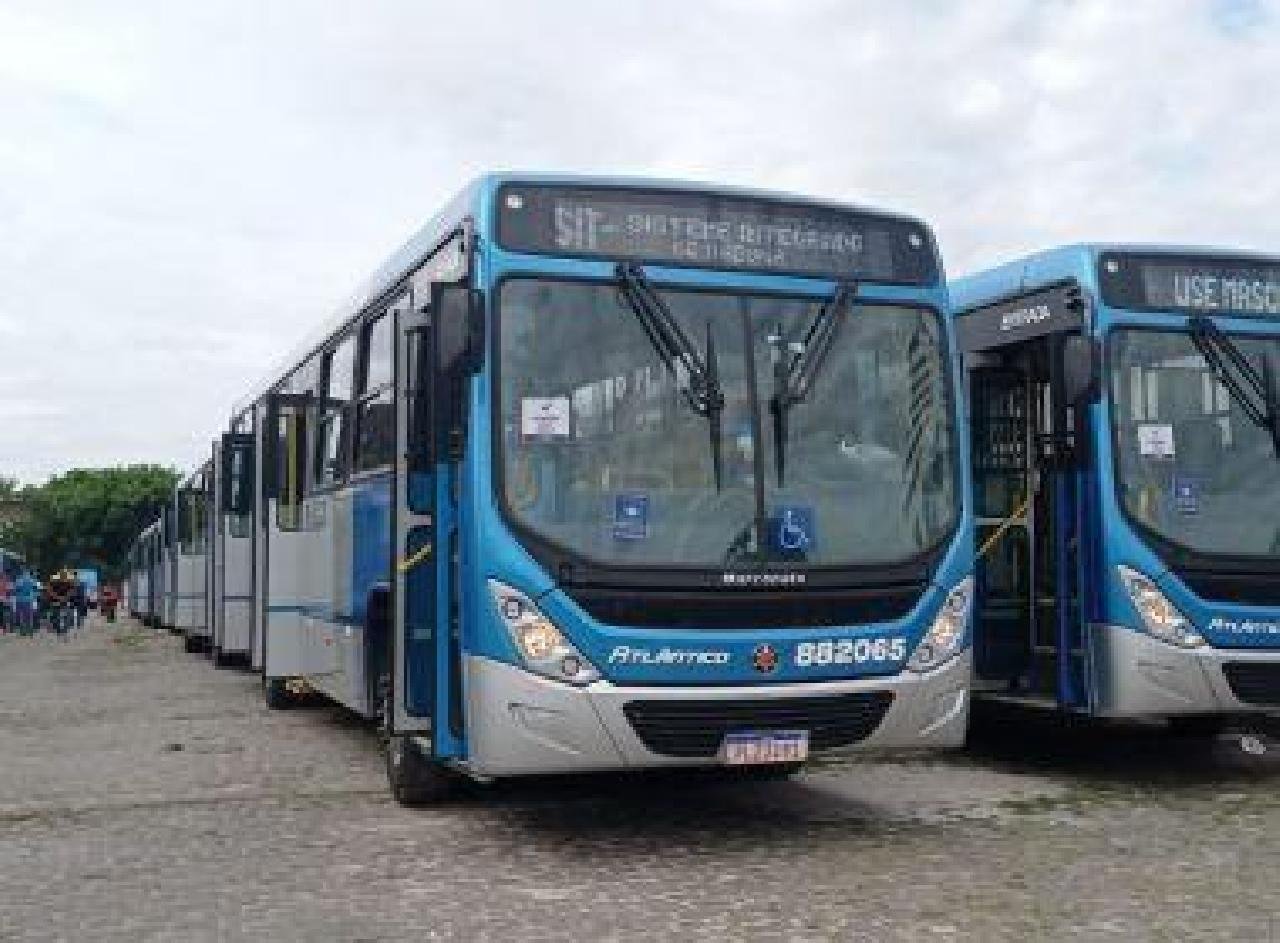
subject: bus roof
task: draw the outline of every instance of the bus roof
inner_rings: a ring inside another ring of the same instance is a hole
[[[1070,278],[1075,278],[1085,285],[1093,285],[1094,265],[1103,253],[1112,252],[1156,255],[1163,254],[1189,256],[1206,255],[1274,262],[1277,258],[1275,254],[1217,246],[1146,243],[1073,243],[1047,249],[1001,263],[989,269],[975,271],[951,281],[949,287],[953,310],[959,314],[1013,295],[1019,294]]]
[[[816,207],[865,213],[912,223],[929,231],[927,224],[912,215],[886,211],[867,206],[821,199],[790,193],[727,185],[658,178],[561,173],[504,171],[485,173],[475,178],[453,196],[442,209],[395,251],[383,264],[334,310],[321,326],[306,336],[304,341],[281,360],[234,405],[228,425],[233,424],[249,408],[304,362],[332,336],[400,283],[466,218],[473,217],[480,232],[487,233],[489,221],[485,212],[493,193],[505,183],[554,184],[684,191],[805,204]]]

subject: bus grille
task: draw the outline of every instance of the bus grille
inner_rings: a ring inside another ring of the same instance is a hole
[[[1233,694],[1241,701],[1252,704],[1269,706],[1280,705],[1280,664],[1270,663],[1235,662],[1224,664],[1223,671]]]
[[[1225,572],[1214,570],[1203,570],[1174,566],[1174,572],[1203,600],[1229,600],[1233,603],[1260,606],[1280,606],[1280,574],[1257,572]]]
[[[856,743],[870,736],[882,721],[893,699],[892,692],[868,692],[841,695],[786,698],[633,701],[625,704],[623,710],[634,731],[649,750],[667,756],[685,758],[710,758],[716,755],[726,734],[731,731],[760,730],[809,730],[811,749],[820,750]]]

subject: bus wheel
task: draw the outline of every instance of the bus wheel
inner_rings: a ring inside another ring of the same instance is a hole
[[[424,806],[447,798],[461,779],[425,754],[411,736],[389,733],[392,706],[389,697],[389,685],[380,685],[378,721],[385,745],[386,767],[389,787],[393,797],[400,805],[408,807]]]
[[[393,797],[401,806],[412,807],[427,805],[447,798],[453,790],[456,780],[453,774],[436,762],[425,756],[411,737],[403,735],[391,735],[388,739],[386,754],[388,782]]]
[[[191,635],[186,635],[184,638],[184,649],[186,653],[193,654],[198,653],[200,650],[199,640]]]
[[[282,710],[292,706],[293,698],[286,685],[286,678],[263,678],[264,699],[267,707],[272,710]]]

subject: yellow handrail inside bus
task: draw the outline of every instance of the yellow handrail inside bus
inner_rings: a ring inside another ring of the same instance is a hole
[[[398,568],[399,572],[404,573],[423,562],[430,556],[432,550],[432,546],[429,542],[412,554],[407,558],[401,560],[398,564]]]
[[[1013,525],[1016,521],[1024,515],[1029,505],[1030,499],[1030,493],[1022,499],[1019,505],[1009,517],[1002,521],[995,531],[987,539],[977,553],[976,560],[981,560],[995,545]]]

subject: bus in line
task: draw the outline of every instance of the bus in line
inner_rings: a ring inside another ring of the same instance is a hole
[[[133,607],[131,614],[148,626],[159,627],[163,593],[161,550],[162,536],[162,519],[157,519],[142,530],[133,548],[130,595]]]
[[[967,373],[979,572],[975,641],[975,696],[1036,704],[1096,717],[1161,719],[1190,734],[1216,734],[1280,705],[1280,258],[1159,246],[1077,245],[1020,259],[952,283],[956,330]]]
[[[183,636],[185,649],[189,652],[208,651],[210,637],[208,617],[209,543],[208,484],[211,474],[208,462],[176,485],[172,500],[175,529],[172,550],[173,593],[173,631]]]
[[[255,646],[254,601],[254,544],[252,528],[255,520],[249,494],[239,495],[233,489],[250,487],[254,470],[247,465],[253,452],[236,444],[250,438],[246,428],[250,415],[243,414],[233,419],[231,431],[214,442],[210,464],[209,506],[215,511],[209,517],[210,567],[209,624],[211,628],[211,656],[217,666],[253,667]]]
[[[267,704],[282,708],[301,692],[318,692],[381,724],[388,738],[387,773],[394,797],[409,805],[442,797],[460,778],[704,764],[790,772],[816,751],[838,748],[945,748],[963,742],[969,703],[973,541],[968,468],[959,433],[959,373],[941,261],[929,227],[906,216],[776,194],[645,180],[501,174],[478,178],[395,254],[321,330],[237,405],[219,443],[217,519],[247,535],[251,664],[261,667]],[[243,584],[211,593],[227,613]]]

